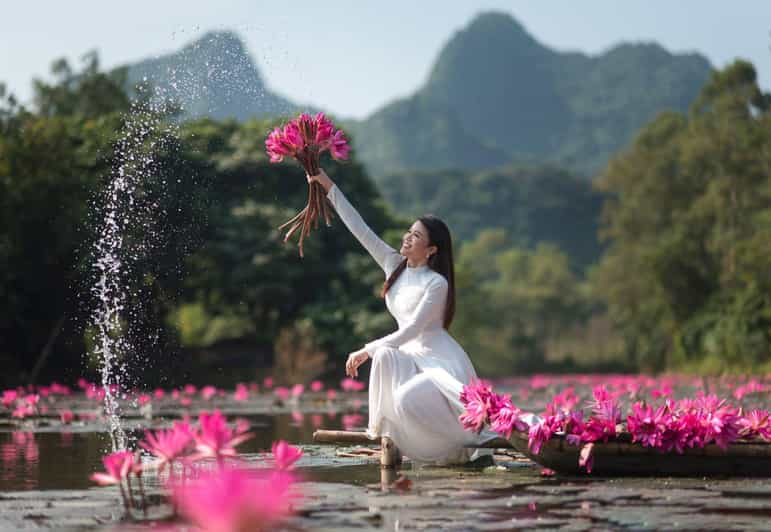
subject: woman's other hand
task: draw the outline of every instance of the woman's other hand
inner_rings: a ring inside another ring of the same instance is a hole
[[[330,190],[335,183],[329,177],[324,170],[320,168],[318,174],[313,176],[306,174],[306,176],[308,183],[317,182],[323,187],[326,192]]]
[[[346,364],[346,375],[355,379],[358,375],[358,367],[360,366],[370,358],[368,352],[362,349],[363,350],[356,351],[349,354]]]

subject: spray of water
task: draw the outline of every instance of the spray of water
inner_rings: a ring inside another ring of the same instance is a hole
[[[93,267],[97,279],[92,290],[98,302],[91,319],[95,334],[94,351],[98,357],[104,395],[105,413],[109,420],[113,451],[127,448],[127,438],[120,422],[120,403],[130,383],[131,371],[126,362],[137,346],[132,339],[133,323],[138,309],[128,307],[132,281],[138,278],[137,265],[141,257],[145,258],[159,239],[148,230],[140,229],[152,227],[153,208],[163,204],[162,198],[137,201],[137,194],[148,193],[143,183],[159,174],[159,163],[156,155],[168,141],[179,137],[179,126],[168,118],[175,110],[184,117],[212,116],[216,118],[234,117],[245,112],[253,116],[280,115],[291,110],[286,101],[268,94],[249,55],[244,50],[241,41],[228,31],[206,34],[177,53],[150,64],[138,84],[142,97],[133,103],[124,120],[115,148],[113,168],[100,204],[101,219],[95,245]],[[156,194],[165,194],[162,186],[154,190]],[[251,102],[249,108],[238,107],[245,101]],[[145,331],[142,336],[145,341],[153,336]],[[130,239],[126,237],[128,229],[133,229]]]
[[[162,124],[163,108],[146,101],[133,103],[129,113],[124,118],[123,127],[115,149],[113,170],[104,194],[102,207],[103,219],[95,245],[94,269],[98,275],[93,290],[98,303],[91,319],[96,332],[94,348],[100,362],[100,370],[105,396],[105,412],[109,421],[113,450],[126,448],[126,438],[120,424],[120,404],[118,400],[123,391],[127,372],[124,362],[132,347],[128,330],[131,313],[127,311],[127,292],[137,248],[143,247],[143,242],[135,242],[128,246],[126,240],[126,232],[129,224],[136,223],[139,216],[135,194],[141,183],[154,169],[154,154],[161,140],[168,137],[155,134],[161,127],[170,128],[174,126]]]

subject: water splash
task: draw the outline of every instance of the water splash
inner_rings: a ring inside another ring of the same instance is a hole
[[[131,383],[131,371],[126,362],[137,352],[137,333],[146,342],[158,337],[133,328],[138,313],[135,290],[131,287],[141,273],[135,270],[141,259],[147,257],[159,239],[148,230],[162,205],[162,198],[137,198],[148,192],[143,183],[159,175],[160,168],[157,153],[180,135],[178,121],[171,118],[197,118],[203,116],[218,118],[234,117],[238,111],[252,113],[256,116],[274,116],[286,113],[290,110],[280,98],[273,97],[266,88],[251,57],[238,37],[230,32],[207,32],[178,52],[148,63],[139,79],[134,79],[139,95],[124,118],[113,155],[114,165],[99,205],[99,228],[95,245],[93,267],[97,279],[92,291],[98,302],[90,320],[95,332],[94,352],[98,357],[104,396],[104,409],[109,422],[113,450],[126,449],[128,441],[120,423],[121,399]],[[162,179],[161,187],[151,193],[164,195]],[[240,107],[245,101],[250,103],[247,108]]]
[[[92,323],[96,331],[94,352],[99,356],[102,384],[105,392],[104,401],[105,413],[108,417],[113,450],[126,449],[126,436],[120,425],[120,406],[119,399],[125,388],[127,373],[125,361],[132,349],[129,331],[131,312],[127,312],[128,293],[132,270],[139,250],[147,247],[147,241],[127,242],[126,236],[129,225],[138,221],[143,215],[136,196],[141,183],[157,170],[154,154],[168,136],[157,133],[173,131],[174,126],[162,120],[167,113],[165,106],[146,100],[132,103],[129,113],[124,117],[122,129],[115,147],[113,168],[102,202],[103,221],[95,244],[95,260],[93,266],[98,278],[93,290],[99,304],[92,315]]]

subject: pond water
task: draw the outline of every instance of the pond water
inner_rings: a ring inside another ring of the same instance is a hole
[[[281,439],[303,446],[304,454],[297,466],[303,481],[296,485],[302,495],[294,515],[281,526],[287,530],[505,530],[540,528],[566,530],[628,529],[641,530],[681,529],[686,530],[771,530],[771,478],[605,478],[594,476],[543,476],[539,467],[512,450],[499,451],[492,466],[413,468],[407,461],[399,471],[381,470],[377,456],[361,453],[362,448],[313,444],[312,436],[315,429],[356,429],[366,423],[365,393],[348,393],[332,402],[310,396],[292,404],[277,403],[269,394],[255,395],[246,402],[222,398],[212,402],[196,402],[182,407],[171,402],[153,405],[154,412],[127,409],[124,425],[130,440],[141,438],[143,429],[162,427],[187,414],[194,415],[201,409],[220,408],[230,421],[240,417],[248,420],[256,437],[238,447],[247,462],[260,468],[273,441]],[[158,522],[166,524],[169,513],[157,476],[144,479],[151,506],[148,516],[137,515],[135,520],[125,519],[117,487],[96,487],[88,478],[91,473],[102,470],[101,457],[111,451],[108,423],[97,416],[62,426],[54,415],[31,421],[0,418],[0,530],[49,528],[59,530],[151,530]],[[93,412],[95,403],[77,395],[59,401],[76,413]],[[520,402],[540,405],[545,393],[530,395]],[[767,395],[754,401],[763,403]]]

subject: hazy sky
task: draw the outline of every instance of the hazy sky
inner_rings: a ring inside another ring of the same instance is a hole
[[[771,91],[771,0],[584,0],[511,0],[507,1],[435,0],[357,0],[273,2],[258,0],[179,1],[175,0],[134,0],[130,2],[84,0],[24,0],[3,3],[0,33],[0,77],[23,101],[30,97],[31,78],[45,76],[53,59],[64,56],[75,62],[87,50],[97,48],[105,68],[175,50],[209,29],[234,29],[243,37],[269,87],[297,102],[318,105],[341,116],[363,117],[391,99],[408,95],[423,84],[440,49],[455,31],[463,27],[480,11],[493,9],[513,14],[539,42],[556,49],[596,54],[622,41],[656,41],[673,52],[698,51],[719,68],[738,56],[751,60],[758,70],[762,87]]]

